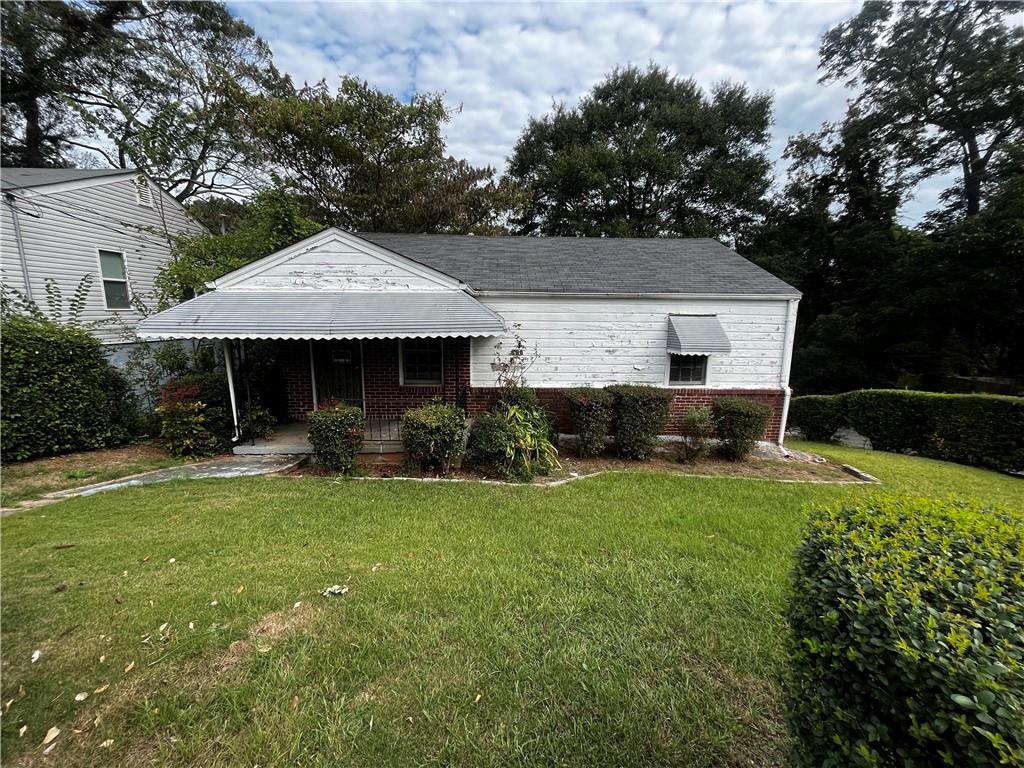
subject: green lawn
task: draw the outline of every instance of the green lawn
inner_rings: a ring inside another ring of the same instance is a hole
[[[62,729],[50,758],[62,765],[352,765],[768,766],[784,764],[786,740],[778,693],[785,633],[781,616],[790,554],[798,538],[806,505],[869,492],[865,487],[792,484],[632,473],[607,475],[553,488],[286,478],[192,481],[129,489],[17,513],[2,522],[3,700],[15,699],[1,720],[4,765],[38,756],[48,728]],[[883,479],[888,490],[927,495],[961,493],[1024,509],[1024,483],[994,473],[924,460],[814,445]],[[343,597],[321,598],[319,590],[336,583],[350,587]]]

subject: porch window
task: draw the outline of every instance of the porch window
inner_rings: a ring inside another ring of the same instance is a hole
[[[104,250],[100,249],[99,254],[100,265],[106,309],[131,309],[129,289],[123,252]]]
[[[670,354],[669,384],[674,385],[702,385],[706,383],[707,361],[709,357],[701,355],[688,355]]]
[[[408,339],[400,341],[401,375],[401,384],[408,386],[441,386],[443,382],[443,368],[442,339]]]

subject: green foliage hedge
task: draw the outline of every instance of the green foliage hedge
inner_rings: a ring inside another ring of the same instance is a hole
[[[834,396],[820,395],[809,395],[791,398],[788,421],[791,426],[799,427],[808,440],[829,442],[836,432],[846,424],[845,413],[838,400]]]
[[[202,401],[195,401],[181,401],[158,406],[156,410],[160,418],[160,438],[164,446],[172,455],[194,457],[214,455],[225,450],[228,443],[212,431],[206,414],[207,406]]]
[[[403,417],[401,430],[404,447],[411,459],[419,464],[421,470],[448,474],[462,452],[466,422],[464,410],[437,400],[422,407],[407,411]]]
[[[340,404],[332,408],[310,412],[308,416],[308,436],[319,464],[328,470],[350,474],[354,468],[356,457],[362,446],[367,422],[362,411],[359,407]]]
[[[710,441],[714,431],[714,422],[712,412],[709,407],[700,407],[691,409],[684,414],[683,421],[684,439],[681,443],[679,457],[681,461],[692,463],[706,456],[710,451],[711,445]]]
[[[771,408],[763,403],[741,397],[720,397],[712,400],[712,415],[722,454],[732,461],[742,460],[750,453],[757,441],[763,439],[772,414]]]
[[[658,438],[664,431],[667,423],[674,394],[673,390],[640,385],[616,385],[605,388],[614,397],[615,409],[613,428],[615,444],[620,455],[633,459],[646,460],[654,453]]]
[[[1019,516],[971,504],[881,497],[867,501],[818,510],[811,515],[803,542],[798,548],[787,615],[792,632],[791,673],[787,688],[788,721],[796,743],[796,766],[989,766],[1024,765],[1024,523]]]
[[[612,394],[604,389],[582,387],[566,390],[565,397],[569,404],[570,416],[577,439],[577,451],[580,456],[594,456],[603,452],[613,419],[615,400]]]
[[[487,475],[528,483],[537,475],[545,475],[558,466],[557,450],[551,439],[551,419],[536,401],[535,393],[531,396],[520,391],[513,391],[500,399],[490,413],[482,415],[475,420],[470,432],[466,458],[468,465]]]
[[[858,390],[835,396],[820,396],[818,400],[830,400],[845,424],[869,439],[876,450],[916,453],[923,456],[966,464],[1013,471],[1024,470],[1024,398],[992,395],[965,395],[923,392],[908,390]],[[805,426],[794,416],[794,423]],[[807,398],[793,399],[794,404]]]
[[[11,314],[4,316],[0,325],[0,352],[3,369],[0,378],[2,456],[5,461],[17,461],[44,456],[123,445],[133,437],[138,425],[136,404],[127,380],[108,360],[99,341],[84,329],[58,324],[44,319]]]

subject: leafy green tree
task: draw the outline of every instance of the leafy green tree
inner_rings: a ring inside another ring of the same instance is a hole
[[[962,214],[970,216],[980,213],[990,168],[1014,146],[1024,141],[1024,31],[1019,22],[1020,4],[1013,2],[974,2],[970,0],[932,0],[928,2],[866,2],[856,16],[828,31],[821,45],[822,82],[842,80],[860,89],[855,102],[867,118],[886,130],[886,141],[902,156],[918,180],[959,168],[963,183],[946,196]]]
[[[247,120],[266,158],[319,219],[356,231],[473,232],[493,230],[510,191],[495,181],[493,168],[478,168],[447,155],[442,130],[452,115],[439,94],[416,95],[406,104],[354,77],[343,76],[337,93],[332,93],[324,81],[284,97],[251,99]]]
[[[321,224],[303,216],[296,201],[280,188],[272,188],[256,195],[244,216],[233,230],[224,235],[209,234],[177,237],[172,245],[172,258],[161,270],[156,279],[156,290],[160,308],[165,308],[189,299],[205,291],[206,283],[316,233],[323,228]]]
[[[706,95],[694,80],[675,77],[654,64],[645,70],[634,67],[618,68],[575,107],[558,104],[550,114],[530,121],[518,140],[509,164],[509,177],[522,186],[527,197],[518,223],[523,232],[550,235],[624,236],[702,236],[734,238],[753,224],[763,212],[772,167],[766,155],[772,111],[771,95],[751,92],[741,84],[721,83]]]

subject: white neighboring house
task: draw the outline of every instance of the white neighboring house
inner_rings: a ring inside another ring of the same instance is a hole
[[[135,306],[139,303],[155,311],[154,281],[160,268],[169,261],[171,235],[206,233],[206,229],[188,214],[181,204],[136,170],[120,170],[1,168],[0,191],[3,195],[0,264],[4,293],[32,300],[45,314],[52,314],[47,299],[47,285],[56,286],[61,294],[65,320],[70,302],[84,277],[93,277],[80,318],[105,345],[125,345],[143,316]],[[119,347],[111,346],[111,356],[117,362]]]

